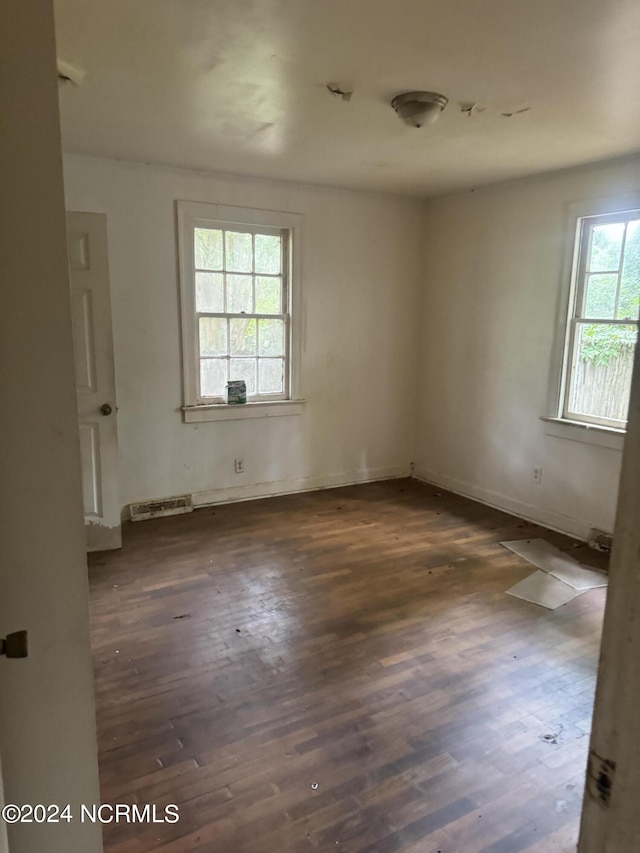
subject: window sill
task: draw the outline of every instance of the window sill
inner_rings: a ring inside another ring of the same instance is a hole
[[[212,421],[219,421],[288,416],[293,416],[303,414],[305,401],[300,399],[294,400],[281,400],[270,402],[251,402],[243,404],[208,404],[182,407],[184,423],[196,423]]]
[[[613,428],[559,418],[543,417],[540,419],[545,422],[545,434],[555,437],[590,444],[622,452],[626,431]]]

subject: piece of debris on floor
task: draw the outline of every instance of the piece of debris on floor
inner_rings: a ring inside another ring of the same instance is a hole
[[[516,554],[543,571],[550,574],[577,590],[583,590],[607,586],[608,580],[604,573],[584,566],[574,559],[543,539],[526,539],[499,543],[504,547]]]
[[[550,610],[554,610],[560,606],[571,601],[584,591],[579,591],[545,572],[539,570],[506,591],[508,595],[536,604]]]
[[[590,589],[607,586],[608,580],[604,573],[585,567],[544,539],[525,539],[499,543],[504,547],[537,567],[538,571],[508,590],[507,594],[539,605],[549,609],[555,609]]]
[[[186,613],[188,614],[183,614],[177,615],[172,618],[175,620],[179,620],[183,619],[190,618],[190,614]]]

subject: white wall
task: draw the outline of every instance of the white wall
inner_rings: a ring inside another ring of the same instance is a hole
[[[121,455],[121,491],[123,503],[185,492],[203,503],[406,474],[414,458],[417,476],[581,537],[592,527],[613,530],[621,450],[553,436],[539,416],[549,414],[549,377],[562,289],[569,203],[640,187],[640,162],[623,161],[546,175],[420,203],[393,197],[266,182],[67,155],[65,179],[68,209],[105,212],[108,217]],[[174,202],[177,198],[296,212],[304,216],[302,395],[308,400],[303,416],[186,425],[181,420],[181,373]],[[245,474],[234,474],[233,458],[245,459]],[[533,484],[533,466],[543,467],[542,484]],[[418,313],[420,278],[423,284],[421,322]]]
[[[416,456],[417,476],[582,537],[592,526],[613,531],[621,457],[621,451],[549,435],[540,416],[547,415],[550,371],[561,288],[568,286],[563,275],[568,203],[596,197],[620,194],[640,187],[640,161],[636,159],[551,174],[433,200],[425,205],[424,235],[424,281],[420,368],[420,399],[417,426]],[[534,466],[543,466],[542,484],[536,486],[531,478]]]
[[[76,156],[65,157],[67,209],[107,213],[108,226],[121,458],[121,494],[123,503],[181,493],[194,493],[199,503],[407,474],[412,457],[415,369],[420,277],[420,203],[394,197],[247,180]],[[174,202],[178,199],[288,211],[303,214],[302,279],[303,340],[301,394],[308,401],[302,416],[186,425],[181,421],[181,366]],[[245,474],[235,475],[233,461],[238,455],[245,459]]]
[[[99,802],[91,659],[89,644],[87,578],[66,245],[52,3],[48,0],[22,0],[0,4],[0,188],[0,319],[0,401],[0,481],[3,485],[0,512],[0,635],[27,628],[30,641],[29,657],[18,660],[0,659],[0,740],[5,796],[7,803],[71,804],[77,819],[57,824],[16,824],[8,827],[11,853],[95,853],[102,848],[100,826],[79,822],[79,804]]]

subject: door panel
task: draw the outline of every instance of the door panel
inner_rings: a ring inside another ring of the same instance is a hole
[[[102,214],[70,212],[67,216],[69,268],[70,272],[76,382],[78,405],[87,547],[89,551],[121,548],[121,533],[118,472],[117,416],[109,283],[106,216]]]
[[[76,374],[76,387],[79,392],[97,392],[95,373],[95,345],[92,320],[93,310],[90,290],[78,288],[72,291],[72,303],[74,334],[74,347]]]
[[[100,461],[99,445],[100,441],[98,428],[96,424],[81,424],[79,428],[83,487],[83,493],[85,517],[98,521],[102,516],[102,503],[101,499],[102,483],[102,473]]]

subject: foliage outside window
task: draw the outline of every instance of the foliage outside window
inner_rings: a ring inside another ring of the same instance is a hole
[[[626,427],[634,352],[637,338],[640,297],[640,210],[585,217],[578,220],[579,235],[574,296],[568,328],[563,407],[561,414],[564,418],[623,429]]]

